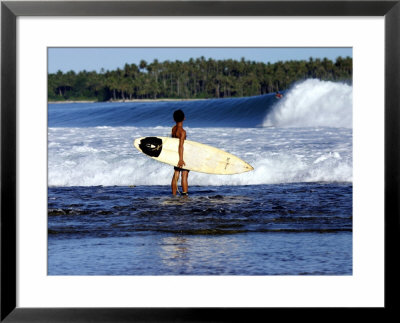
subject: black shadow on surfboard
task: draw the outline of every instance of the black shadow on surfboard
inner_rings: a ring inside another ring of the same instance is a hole
[[[145,154],[152,157],[157,157],[161,154],[162,148],[162,140],[156,137],[147,137],[143,139],[142,139],[139,145],[139,147],[142,151]]]

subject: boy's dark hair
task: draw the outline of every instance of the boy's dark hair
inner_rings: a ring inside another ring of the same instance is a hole
[[[180,110],[176,110],[173,114],[173,117],[175,121],[175,122],[179,122],[183,121],[185,116],[184,115],[183,111],[179,109]]]

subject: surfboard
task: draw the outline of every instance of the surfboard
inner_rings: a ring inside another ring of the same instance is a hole
[[[224,175],[237,174],[253,170],[252,166],[238,157],[234,155],[217,148],[194,141],[184,140],[184,154],[183,158],[186,164],[183,168],[192,171],[211,174],[222,174]],[[172,166],[177,166],[179,159],[178,146],[179,148],[179,139],[166,137],[142,137],[134,140],[134,145],[139,151],[152,158],[160,162],[168,164]]]

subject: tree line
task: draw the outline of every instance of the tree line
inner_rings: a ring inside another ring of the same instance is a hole
[[[142,59],[139,64],[125,64],[124,68],[111,71],[101,69],[100,73],[83,71],[77,73],[73,71],[52,73],[48,73],[48,100],[94,100],[98,101],[144,99],[166,99],[220,98],[239,97],[261,95],[287,89],[294,82],[310,78],[316,78],[324,80],[352,82],[352,58],[348,57],[344,58],[338,57],[335,62],[328,59],[315,59],[269,63],[250,61],[243,58],[239,61],[230,59],[222,60],[206,59],[202,57],[183,62],[178,60],[160,62],[156,60],[150,63]]]

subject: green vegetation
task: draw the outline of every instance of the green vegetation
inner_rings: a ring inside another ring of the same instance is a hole
[[[215,60],[202,57],[184,62],[178,60],[174,62],[166,61],[161,63],[155,60],[151,63],[142,60],[139,65],[133,64],[126,64],[123,69],[108,71],[101,70],[100,73],[83,71],[78,73],[71,71],[64,73],[60,71],[48,75],[48,97],[50,101],[81,100],[93,100],[97,101],[143,99],[185,99],[238,97],[260,95],[287,89],[294,82],[310,78],[317,78],[323,80],[352,82],[352,58],[337,58],[336,62],[326,59],[321,60],[311,58],[307,61],[289,61],[270,64],[251,61],[246,61],[243,57],[240,61],[230,60]]]

